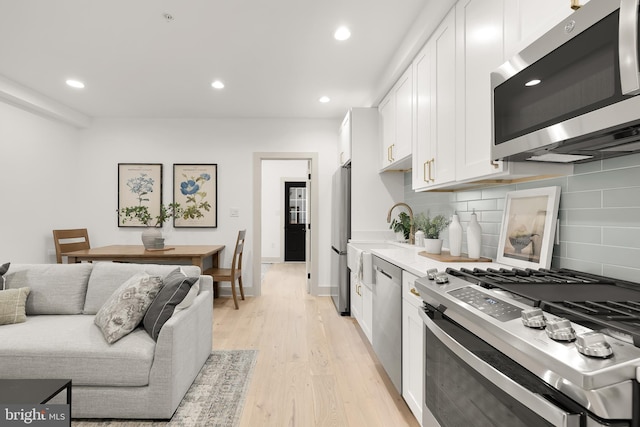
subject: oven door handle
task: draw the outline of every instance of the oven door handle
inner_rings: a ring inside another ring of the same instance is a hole
[[[619,25],[619,60],[622,95],[634,95],[640,93],[640,62],[638,56],[638,14],[639,0],[620,0]]]
[[[581,414],[570,413],[560,408],[539,395],[528,390],[483,361],[465,348],[435,324],[421,308],[419,313],[427,328],[445,345],[459,357],[468,365],[489,381],[509,395],[513,397],[538,415],[546,420],[554,426],[559,427],[580,427],[580,422]]]

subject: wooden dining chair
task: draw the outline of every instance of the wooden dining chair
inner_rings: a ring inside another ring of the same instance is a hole
[[[62,253],[67,252],[85,249],[90,249],[90,245],[88,233],[86,227],[81,229],[65,229],[53,230],[53,235],[56,253],[56,257],[57,263],[62,263]]]
[[[231,268],[212,268],[205,270],[203,274],[210,275],[213,277],[214,287],[214,295],[218,295],[218,282],[230,282],[235,309],[239,309],[235,285],[237,279],[242,301],[245,299],[244,295],[242,277],[242,263],[243,251],[245,240],[246,230],[239,230],[232,261]]]

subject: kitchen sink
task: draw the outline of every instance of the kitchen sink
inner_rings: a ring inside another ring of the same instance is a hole
[[[372,256],[371,251],[381,249],[396,249],[406,246],[399,243],[384,241],[366,241],[362,242],[350,242],[347,247],[347,265],[350,270],[357,273],[359,267],[358,263],[361,256],[362,268],[362,281],[365,283],[372,283],[373,280],[372,275],[373,271],[372,262]]]

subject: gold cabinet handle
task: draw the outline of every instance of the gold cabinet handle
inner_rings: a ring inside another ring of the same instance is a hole
[[[343,157],[344,153],[345,152],[341,152],[340,155],[340,164],[344,163]]]
[[[428,172],[429,181],[434,182],[435,180],[432,175],[433,167],[435,162],[435,158],[432,158],[432,159],[428,161],[429,165],[429,174]]]
[[[410,291],[410,293],[416,296],[420,297],[420,295],[419,293],[415,288],[411,288]]]
[[[389,162],[393,162],[394,161],[393,154],[393,148],[395,144],[391,144],[388,148],[387,150],[388,160]]]
[[[491,166],[495,169],[498,169],[500,165],[499,164],[498,162],[491,160],[490,162]]]
[[[427,161],[423,163],[423,181],[428,183],[429,181],[428,175],[429,177],[430,175],[430,169],[431,171],[430,165],[430,161]],[[429,174],[427,174],[427,165],[429,165]]]

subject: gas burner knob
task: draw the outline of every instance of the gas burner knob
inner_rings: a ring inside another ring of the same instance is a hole
[[[574,341],[576,338],[575,330],[573,329],[569,320],[561,318],[557,318],[555,319],[548,319],[546,322],[546,332],[549,337],[554,340],[559,341]]]
[[[435,268],[431,268],[433,269],[429,269],[425,272],[427,273],[427,278],[430,280],[435,280],[437,275],[438,275],[438,270]]]
[[[606,340],[604,334],[593,331],[592,332],[588,332],[577,335],[575,344],[579,352],[587,356],[593,357],[604,358],[610,357],[613,353],[613,350]]]
[[[530,309],[522,310],[521,314],[521,318],[524,325],[530,328],[544,329],[546,325],[546,319],[543,314],[543,311],[539,308]]]
[[[440,272],[435,275],[435,282],[438,284],[445,284],[449,282],[448,275],[444,272]]]

